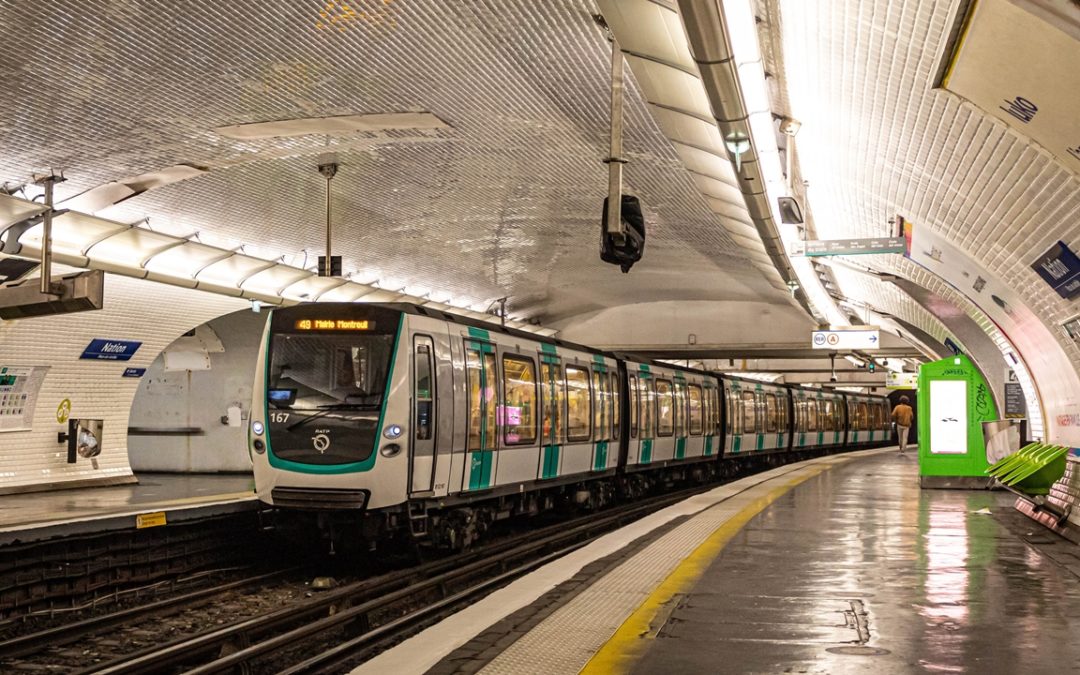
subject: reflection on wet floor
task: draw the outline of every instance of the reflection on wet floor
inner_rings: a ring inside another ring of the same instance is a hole
[[[235,499],[243,493],[252,493],[254,486],[251,474],[173,474],[147,473],[138,475],[140,484],[119,486],[82,488],[44,492],[0,496],[0,528],[89,517],[103,514],[130,511],[132,507],[140,508],[154,505],[180,503],[193,497],[210,500],[219,495],[228,495]]]
[[[876,673],[1013,673],[1072,672],[1080,669],[1080,580],[1002,524],[1017,517],[1008,493],[919,489],[916,460],[890,454],[859,460],[831,470],[795,488],[750,522],[712,565],[696,588],[681,602],[635,672]]]

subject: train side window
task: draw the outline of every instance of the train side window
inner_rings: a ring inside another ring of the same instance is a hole
[[[860,427],[861,430],[869,430],[868,407],[866,402],[859,402],[858,405],[859,409]]]
[[[636,438],[638,434],[639,412],[639,399],[638,378],[631,374],[628,378],[629,403],[630,423],[630,438]]]
[[[607,393],[606,390],[606,375],[596,370],[592,371],[592,387],[595,405],[593,407],[593,428],[594,434],[593,439],[597,441],[605,440],[606,406]]]
[[[566,370],[567,431],[567,439],[574,442],[589,441],[591,437],[591,389],[588,369],[567,365]]]
[[[564,397],[563,393],[564,388],[558,363],[541,363],[541,392],[543,408],[542,425],[542,444],[551,445],[561,444],[563,435],[563,418],[562,414]]]
[[[507,445],[522,445],[535,443],[537,434],[535,413],[537,409],[536,390],[536,372],[533,360],[525,357],[507,355],[503,357],[503,387],[505,399],[500,415],[504,430],[504,440]]]
[[[686,384],[675,380],[674,387],[674,415],[676,436],[684,438],[687,434],[687,401]]]
[[[620,392],[620,384],[618,374],[614,372],[610,374],[610,388],[611,396],[610,400],[611,406],[611,413],[610,418],[612,422],[612,431],[611,436],[613,440],[618,440],[620,435],[621,411],[620,405],[621,401]]]
[[[807,429],[812,432],[818,430],[818,401],[814,400],[808,400],[807,403]]]
[[[657,436],[672,436],[674,429],[674,405],[671,382],[666,380],[658,379],[655,382],[657,406]]]
[[[432,341],[430,337],[422,336],[415,336],[414,341],[414,387],[415,405],[414,416],[415,436],[416,440],[429,440],[433,437],[435,380],[432,359]]]
[[[689,418],[689,434],[696,436],[700,436],[703,432],[703,419],[705,411],[706,402],[702,395],[702,390],[700,386],[692,384],[688,386]]]
[[[766,393],[766,420],[767,422],[766,431],[770,433],[776,433],[778,428],[779,420],[779,414],[776,395],[771,393]]]
[[[652,379],[643,377],[639,379],[639,386],[641,393],[641,418],[642,438],[650,439],[655,437],[656,433],[656,397]]]
[[[756,397],[754,391],[744,391],[741,393],[742,411],[743,420],[741,425],[743,433],[756,433],[757,428],[756,419],[755,401]]]

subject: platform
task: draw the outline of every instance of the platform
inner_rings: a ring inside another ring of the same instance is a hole
[[[1014,511],[1012,495],[998,492],[919,489],[915,456],[899,457],[894,450],[879,450],[820,458],[743,479],[654,514],[537,571],[358,668],[354,673],[614,673],[731,673],[1069,672],[1080,668],[1080,645],[1073,638],[1080,627],[1080,588],[1073,547]]]
[[[0,545],[17,541],[25,543],[60,536],[136,527],[136,517],[142,514],[165,512],[168,523],[258,508],[252,476],[243,474],[189,474],[139,473],[139,484],[117,486],[82,488],[0,496]]]

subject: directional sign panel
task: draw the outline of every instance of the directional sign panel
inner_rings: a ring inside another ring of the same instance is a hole
[[[801,254],[809,257],[824,256],[874,254],[895,253],[904,253],[906,244],[904,237],[889,237],[885,238],[869,238],[826,240],[810,240],[803,242],[796,242],[791,252],[794,256]]]
[[[917,389],[918,383],[918,373],[904,372],[900,373],[889,371],[886,375],[886,389]]]
[[[850,350],[854,349],[871,350],[879,348],[880,344],[879,329],[861,329],[857,330],[826,330],[812,331],[812,346],[816,349],[839,350]]]

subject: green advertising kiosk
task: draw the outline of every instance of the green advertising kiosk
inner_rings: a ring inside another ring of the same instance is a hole
[[[991,391],[978,368],[965,355],[957,355],[921,366],[918,381],[918,432],[920,483],[921,487],[940,488],[982,488],[987,486],[989,479],[985,472],[988,464],[981,422],[998,420],[998,413]]]

